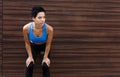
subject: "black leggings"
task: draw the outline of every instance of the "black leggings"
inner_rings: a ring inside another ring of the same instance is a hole
[[[31,48],[34,61],[36,60],[38,54],[40,54],[41,62],[42,62],[44,56],[45,48],[46,44],[39,45],[33,44],[31,44]],[[33,73],[34,65],[32,61],[27,68],[26,66],[25,77],[33,77]],[[43,77],[50,77],[50,73],[49,68],[46,63],[43,63],[42,66]],[[28,54],[26,54],[26,60],[28,58]],[[49,52],[48,58],[50,59],[50,54]]]

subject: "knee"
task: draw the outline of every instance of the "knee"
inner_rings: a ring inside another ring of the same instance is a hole
[[[27,69],[31,70],[32,69],[34,68],[34,63],[32,62],[28,65]]]
[[[49,70],[49,68],[47,64],[45,63],[43,63],[42,66],[43,71],[45,71]]]

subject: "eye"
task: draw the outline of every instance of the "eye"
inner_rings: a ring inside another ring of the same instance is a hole
[[[44,17],[38,17],[38,19],[43,19],[41,18],[45,19],[45,15]]]
[[[43,17],[38,17],[38,19],[41,19]]]

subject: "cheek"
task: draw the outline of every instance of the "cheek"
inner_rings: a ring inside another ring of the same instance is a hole
[[[42,20],[45,21],[45,19]]]
[[[40,19],[36,19],[36,22],[42,21]]]

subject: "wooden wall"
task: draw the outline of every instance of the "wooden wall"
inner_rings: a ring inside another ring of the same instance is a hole
[[[53,40],[51,52],[52,52],[51,68],[51,77],[119,77],[120,75],[120,1],[118,0],[4,0],[3,3],[0,1],[1,10],[0,14],[0,18],[2,18],[0,22],[1,26],[0,27],[0,33],[4,35],[0,35],[0,39],[3,40],[3,46],[0,41],[0,45],[0,58],[0,65],[2,69],[1,72],[2,70],[3,77],[24,77],[25,63],[25,50],[22,32],[22,28],[24,24],[31,21],[30,14],[31,10],[31,6],[32,7],[36,5],[40,5],[44,7],[47,11],[47,18],[46,22],[54,27],[54,40]],[[38,63],[35,67],[34,73],[34,77],[40,77],[41,75],[41,71],[40,64],[38,61]]]
[[[0,77],[2,77],[2,0],[0,0]]]

